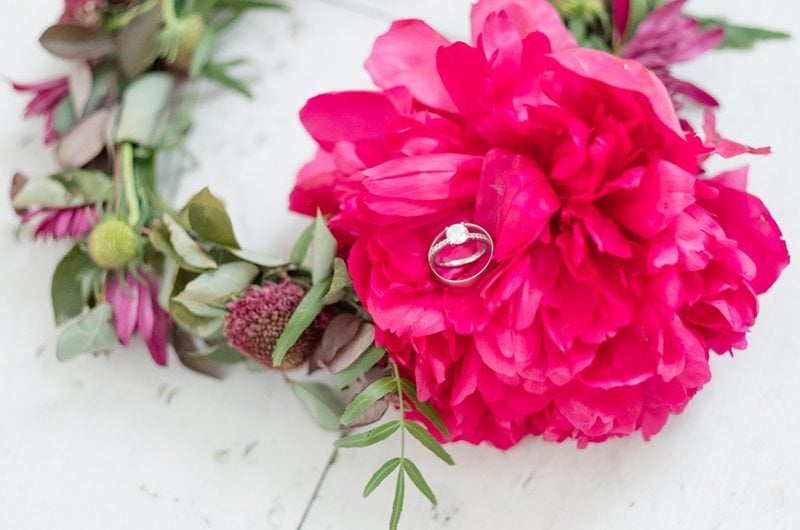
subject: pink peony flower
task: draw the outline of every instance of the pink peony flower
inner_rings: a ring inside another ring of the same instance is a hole
[[[761,202],[744,191],[740,172],[702,181],[699,163],[715,148],[682,129],[665,86],[640,63],[577,47],[550,4],[544,0],[483,0],[473,8],[474,45],[450,42],[419,20],[400,21],[377,40],[366,67],[381,91],[325,94],[309,101],[300,117],[320,147],[318,178],[303,174],[294,199],[310,208],[325,204],[336,213],[330,224],[352,242],[347,262],[357,293],[376,323],[378,339],[407,376],[415,378],[420,396],[440,411],[455,439],[507,448],[530,433],[560,441],[573,437],[581,446],[640,430],[647,439],[660,430],[670,414],[679,413],[710,378],[708,354],[742,347],[758,311],[756,295],[770,287],[789,259],[778,228]],[[496,247],[488,272],[469,287],[450,287],[436,280],[427,263],[427,251],[438,232],[455,222],[473,222],[489,230]]]
[[[622,57],[637,60],[656,74],[662,81],[673,98],[683,96],[706,106],[718,106],[717,100],[710,94],[692,83],[672,77],[670,67],[674,64],[687,61],[719,46],[724,38],[724,28],[702,29],[696,20],[686,16],[681,12],[686,0],[673,0],[655,10],[637,27],[634,37],[622,48]]]
[[[137,331],[145,341],[153,359],[156,363],[163,366],[167,365],[167,350],[168,338],[171,322],[169,315],[158,303],[159,277],[139,271],[135,274],[126,273],[121,283],[118,275],[112,272],[108,276],[106,282],[106,298],[113,308],[115,329],[121,344],[127,346],[133,334]]]
[[[26,211],[21,216],[22,224],[38,222],[33,237],[45,239],[49,238],[56,239],[70,238],[75,239],[81,239],[89,233],[98,219],[95,207],[91,204],[67,208],[45,208]]]
[[[65,76],[47,81],[26,84],[20,83],[12,83],[13,89],[18,92],[29,92],[33,94],[33,97],[26,107],[25,112],[25,117],[41,116],[45,117],[45,132],[44,141],[46,145],[58,140],[59,136],[54,130],[53,126],[55,110],[58,105],[69,93],[68,79]]]

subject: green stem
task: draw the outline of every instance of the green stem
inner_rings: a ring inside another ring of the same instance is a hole
[[[119,155],[121,159],[121,174],[123,185],[123,191],[127,206],[128,221],[131,226],[135,226],[139,221],[141,217],[141,212],[136,187],[134,161],[134,150],[133,145],[129,142],[123,142],[119,148]]]
[[[405,400],[401,384],[401,380],[398,368],[396,364],[392,362],[392,368],[398,394],[399,408],[401,427],[401,449],[400,453],[401,467],[405,459],[406,424],[405,421]]]
[[[167,26],[171,26],[175,24],[178,20],[178,19],[174,4],[174,0],[162,0],[162,14],[164,21]]]

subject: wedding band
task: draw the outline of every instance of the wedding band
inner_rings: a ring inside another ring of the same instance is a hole
[[[433,241],[428,252],[428,261],[433,274],[441,281],[447,285],[454,286],[465,286],[471,283],[481,275],[488,267],[493,255],[494,245],[492,238],[486,230],[480,226],[472,223],[461,222],[446,227]],[[483,258],[486,260],[482,267],[463,277],[449,277],[442,274],[438,269],[458,269],[474,264]],[[462,256],[446,259],[442,255],[446,250],[461,247],[473,242],[477,247],[474,252],[466,256]],[[484,258],[488,252],[488,259]]]

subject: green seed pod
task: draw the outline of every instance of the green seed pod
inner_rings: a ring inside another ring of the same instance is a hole
[[[92,231],[88,238],[88,253],[95,264],[104,269],[112,269],[121,268],[127,265],[137,256],[139,249],[139,239],[135,231],[127,223],[115,218],[110,218],[100,222]]]

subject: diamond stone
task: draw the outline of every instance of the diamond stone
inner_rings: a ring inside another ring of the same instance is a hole
[[[467,227],[463,222],[446,227],[445,234],[447,242],[452,245],[459,245],[465,243],[468,239],[469,231]]]

